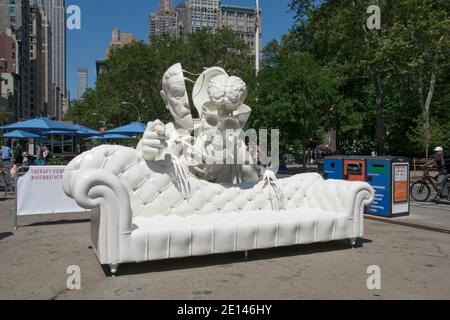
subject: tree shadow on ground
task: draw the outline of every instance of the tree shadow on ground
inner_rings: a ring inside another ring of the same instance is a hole
[[[313,254],[336,251],[352,250],[348,239],[324,243],[319,243],[267,249],[260,249],[249,252],[247,261],[243,252],[239,252],[196,257],[191,257],[176,259],[163,260],[146,262],[135,264],[120,264],[116,277],[124,276],[137,275],[149,273],[165,272],[178,270],[202,268],[222,265],[225,266],[240,263],[244,263],[252,261],[258,261]],[[356,248],[361,248],[367,243],[371,243],[373,240],[365,239],[357,239]],[[109,266],[102,266],[106,276],[111,277]]]

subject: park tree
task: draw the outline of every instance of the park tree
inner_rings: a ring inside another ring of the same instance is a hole
[[[329,117],[331,108],[341,103],[338,90],[339,84],[339,79],[335,77],[331,69],[319,65],[309,53],[293,53],[284,55],[282,47],[273,41],[266,49],[264,55],[264,64],[259,74],[258,100],[252,116],[251,125],[256,128],[280,129],[280,145],[284,147],[289,145],[305,151],[322,143],[325,131],[331,120]]]
[[[157,37],[153,37],[150,44],[136,41],[115,51],[106,62],[108,72],[99,76],[96,83],[96,88],[85,96],[83,100],[75,102],[68,115],[68,119],[96,126],[117,126],[126,124],[139,118],[138,109],[143,121],[152,121],[159,119],[165,122],[172,120],[164,105],[160,95],[161,80],[166,69],[177,62],[181,62],[184,69],[190,72],[186,77],[196,79],[195,75],[203,72],[204,68],[219,65],[232,75],[242,77],[249,86],[251,93],[247,101],[255,101],[254,90],[256,79],[253,64],[254,59],[249,51],[246,43],[229,30],[221,30],[215,34],[205,29],[190,35],[186,41],[178,40],[167,34]],[[188,90],[192,88],[192,84],[188,84]]]
[[[311,0],[293,0],[290,8],[296,12],[296,24],[289,43],[290,50],[309,51],[322,63],[334,64],[347,83],[343,88],[350,88],[350,93],[355,97],[353,88],[369,83],[372,88],[376,118],[376,136],[379,154],[385,154],[386,137],[390,132],[386,128],[386,109],[388,104],[392,113],[392,103],[399,100],[399,93],[408,92],[402,86],[410,85],[411,89],[416,91],[416,100],[409,113],[414,116],[418,105],[422,113],[422,120],[426,129],[430,127],[427,123],[435,89],[435,85],[440,68],[438,63],[448,59],[448,45],[447,41],[449,9],[449,2],[445,0],[407,0],[389,1],[355,0],[349,1],[327,0],[319,2]],[[381,11],[379,28],[373,28],[372,21],[376,16],[376,11],[367,10],[375,3]],[[401,95],[401,102],[404,106],[409,100],[408,95]],[[424,140],[431,138],[428,132]],[[392,124],[397,123],[391,116]],[[405,132],[397,132],[405,137]]]

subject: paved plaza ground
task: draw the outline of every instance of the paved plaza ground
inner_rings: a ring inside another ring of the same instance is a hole
[[[351,249],[346,241],[258,251],[250,253],[248,262],[240,253],[129,265],[121,265],[117,278],[110,278],[98,263],[96,256],[90,248],[89,216],[81,214],[21,218],[19,222],[21,226],[14,236],[11,232],[11,221],[8,209],[13,205],[13,201],[1,201],[0,206],[0,299],[450,299],[450,234],[426,230],[376,221],[366,221],[366,233],[358,249]],[[431,205],[413,205],[411,217],[399,218],[403,221],[422,223],[450,230],[450,207]],[[81,290],[68,291],[66,284],[67,277],[66,270],[69,265],[78,265],[81,269]],[[367,266],[376,265],[381,268],[381,290],[371,291],[367,289]]]

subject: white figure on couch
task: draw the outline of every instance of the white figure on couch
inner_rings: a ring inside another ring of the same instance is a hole
[[[192,174],[207,181],[225,183],[238,183],[242,182],[255,183],[259,180],[254,165],[255,161],[251,157],[244,142],[239,138],[240,130],[244,128],[251,112],[250,108],[243,103],[247,95],[247,87],[241,79],[236,77],[229,77],[223,69],[215,67],[205,70],[197,81],[194,90],[194,102],[200,114],[199,126],[194,129],[194,121],[189,106],[189,101],[185,84],[185,79],[181,64],[176,64],[167,70],[163,78],[161,95],[175,122],[165,125],[159,120],[149,123],[143,138],[138,145],[137,149],[146,161],[160,161],[168,158],[184,164]],[[196,135],[194,140],[192,134]]]

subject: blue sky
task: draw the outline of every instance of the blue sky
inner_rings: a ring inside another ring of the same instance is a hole
[[[95,61],[103,59],[105,50],[110,42],[112,29],[116,27],[125,32],[131,32],[137,38],[147,42],[148,36],[148,15],[158,8],[159,0],[67,0],[65,6],[78,5],[81,10],[81,30],[67,30],[67,80],[72,99],[76,98],[76,70],[80,67],[88,68],[89,76],[89,87],[95,87]],[[281,35],[287,32],[292,25],[292,13],[287,12],[290,0],[259,0],[263,16],[263,44],[273,39],[280,39]],[[223,0],[223,4],[233,4],[254,7],[255,0]]]

